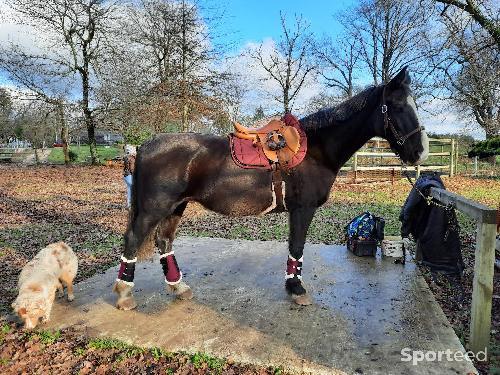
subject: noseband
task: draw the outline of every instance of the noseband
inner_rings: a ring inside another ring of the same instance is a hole
[[[386,85],[384,85],[382,95],[382,101],[381,112],[384,116],[384,131],[386,136],[388,127],[392,132],[395,138],[398,145],[402,146],[408,138],[414,134],[425,130],[424,126],[420,126],[405,135],[401,135],[394,126],[394,125],[388,113],[388,108],[386,104],[386,99],[385,95]]]

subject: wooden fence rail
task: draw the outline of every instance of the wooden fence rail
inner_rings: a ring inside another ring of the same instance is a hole
[[[431,196],[446,205],[451,204],[462,212],[473,218],[477,221],[477,230],[472,298],[470,328],[470,334],[468,348],[475,353],[488,350],[490,338],[493,283],[495,259],[495,239],[497,231],[497,209],[488,207],[451,192],[441,189],[435,188],[431,188]]]
[[[353,172],[355,181],[358,172],[365,171],[384,171],[397,172],[401,172],[403,168],[399,161],[399,157],[394,153],[390,149],[387,141],[380,138],[372,138],[364,148],[354,154],[349,164],[341,168],[342,171],[348,171]],[[458,148],[455,139],[444,139],[430,138],[430,148],[435,150],[429,153],[429,157],[434,159],[432,165],[414,166],[417,178],[422,171],[431,170],[439,170],[447,173],[452,177],[455,173],[457,168],[458,152]],[[361,158],[366,161],[371,159],[370,165],[362,165]],[[441,163],[436,163],[435,158],[440,158]],[[373,165],[375,160],[380,160],[379,164]],[[381,161],[391,162],[391,166]],[[442,158],[449,158],[446,162]],[[445,151],[445,147],[450,150]]]

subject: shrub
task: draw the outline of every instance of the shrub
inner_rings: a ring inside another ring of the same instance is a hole
[[[69,150],[68,155],[69,155],[69,159],[71,163],[76,162],[78,159],[78,154],[75,152],[71,150]]]
[[[474,143],[471,147],[468,153],[468,157],[474,157],[476,156],[480,158],[485,158],[500,155],[500,136],[497,136],[484,141]]]

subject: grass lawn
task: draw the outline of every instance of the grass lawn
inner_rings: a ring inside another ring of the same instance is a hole
[[[114,146],[102,146],[98,145],[97,150],[98,154],[101,161],[112,159],[122,154],[122,148]],[[78,158],[75,163],[88,163],[90,160],[90,150],[88,145],[71,145],[70,150],[78,154]],[[63,151],[62,147],[53,148],[48,159],[49,163],[54,164],[64,164],[64,158]]]

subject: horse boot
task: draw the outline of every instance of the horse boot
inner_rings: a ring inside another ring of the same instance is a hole
[[[171,291],[175,294],[178,299],[184,300],[188,300],[193,298],[193,294],[191,289],[186,283],[182,281],[182,273],[179,269],[174,253],[174,251],[170,251],[161,255],[160,260],[165,278],[165,281]]]
[[[302,284],[302,278],[301,274],[302,268],[303,257],[297,260],[293,257],[290,254],[287,261],[287,269],[285,278],[287,283],[285,284],[287,292],[291,295],[293,301],[297,304],[303,306],[312,305],[312,300],[310,296],[305,289]]]
[[[118,295],[118,299],[116,305],[117,308],[121,310],[131,310],[136,308],[137,304],[132,294],[132,290],[134,285],[134,277],[135,265],[137,258],[131,260],[127,260],[123,255],[121,261],[118,277],[113,287],[113,291]]]

